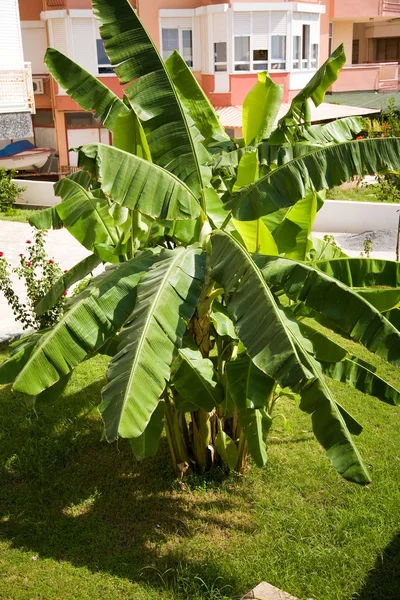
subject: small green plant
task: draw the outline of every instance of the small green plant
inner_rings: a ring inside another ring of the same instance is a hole
[[[19,259],[19,266],[12,270],[3,252],[0,252],[0,290],[4,295],[14,314],[16,320],[22,323],[24,329],[42,330],[55,324],[62,315],[67,293],[65,293],[49,311],[41,315],[35,313],[34,308],[63,274],[62,270],[54,260],[48,258],[45,247],[45,239],[47,232],[43,230],[36,230],[32,243],[31,239],[26,241],[27,249],[26,254],[21,253]],[[11,278],[11,272],[16,274],[19,280],[23,280],[27,291],[27,303],[22,303],[15,292]]]
[[[7,170],[3,168],[0,168],[0,212],[6,213],[12,210],[14,204],[21,196],[26,187],[21,187],[12,181],[16,174],[16,170]]]
[[[371,238],[367,237],[364,240],[364,251],[360,253],[360,256],[370,258],[371,253],[373,249],[373,242]]]

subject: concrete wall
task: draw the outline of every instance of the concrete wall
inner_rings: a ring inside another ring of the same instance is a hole
[[[22,193],[22,198],[18,200],[18,204],[24,205],[23,204],[47,207],[60,203],[60,199],[54,195],[54,183],[34,180],[14,180],[12,181],[21,187],[26,187],[27,189]]]
[[[393,203],[381,203],[359,202],[329,200],[324,203],[322,208],[317,214],[313,229],[316,232],[349,233],[360,233],[371,230],[393,230],[397,229],[399,216],[400,205]]]

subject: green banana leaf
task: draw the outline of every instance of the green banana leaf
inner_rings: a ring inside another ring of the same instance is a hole
[[[92,75],[62,53],[53,48],[48,48],[45,57],[45,63],[51,74],[60,86],[67,91],[68,95],[80,105],[85,110],[93,110],[96,117],[100,118],[103,125],[111,131],[113,131],[118,115],[129,114],[130,110],[111,90]]]
[[[101,263],[101,259],[97,255],[92,254],[81,261],[69,270],[59,279],[54,284],[47,293],[38,303],[35,307],[35,313],[38,315],[42,315],[54,306],[65,291],[69,289],[72,285],[81,280],[93,271]]]
[[[108,382],[102,393],[102,401],[100,408],[105,425],[106,436],[109,441],[115,440],[118,435],[129,438],[137,438],[144,432],[164,390],[166,381],[170,378],[171,366],[181,346],[186,327],[185,321],[190,319],[196,307],[200,294],[204,277],[205,257],[201,249],[191,248],[186,249],[176,248],[174,251],[163,250],[158,261],[142,278],[138,287],[136,304],[126,326],[120,334],[120,343],[118,354],[111,360],[107,374]]]
[[[231,470],[235,469],[239,458],[238,451],[237,447],[235,443],[228,434],[221,430],[216,436],[215,441],[215,448],[226,466]]]
[[[235,330],[234,325],[228,314],[227,308],[217,301],[215,299],[212,305],[211,321],[214,327],[219,336],[229,336],[232,340],[237,338]]]
[[[150,266],[158,260],[159,250],[149,249],[131,260],[109,268],[99,276],[95,278],[82,294],[71,300],[67,306],[67,310],[59,322],[36,343],[29,357],[14,382],[14,390],[32,396],[37,395],[57,382],[63,376],[69,373],[91,353],[102,347],[106,341],[114,336],[130,315],[136,299],[136,288],[140,279]]]
[[[366,394],[370,394],[391,405],[400,406],[400,392],[389,383],[367,368],[363,362],[354,357],[350,357],[341,362],[335,363],[328,363],[323,361],[319,361],[321,365],[323,372],[333,379],[339,381],[346,383]]]
[[[302,135],[307,142],[322,144],[340,143],[351,140],[360,132],[365,129],[365,120],[361,117],[347,117],[324,124],[312,125],[302,130]]]
[[[307,259],[312,262],[323,260],[329,260],[339,258],[348,258],[348,256],[342,251],[340,247],[334,244],[328,240],[324,240],[317,237],[313,235],[310,236],[311,243],[311,247],[308,254]]]
[[[218,384],[215,373],[212,361],[206,358],[203,358],[199,350],[191,345],[181,348],[172,370],[172,383],[182,399],[189,402],[197,408],[211,412],[216,406],[222,402],[222,391]]]
[[[28,220],[29,224],[37,229],[47,229],[45,230],[54,229],[62,229],[64,225],[58,214],[56,205],[43,210],[38,211],[34,211],[32,215],[29,216]]]
[[[307,190],[312,188],[318,191],[333,187],[351,179],[357,175],[374,174],[391,170],[395,171],[400,169],[400,138],[377,138],[352,141],[325,147],[294,159],[279,167],[253,184],[249,185],[235,193],[226,204],[226,208],[233,211],[233,216],[238,220],[254,220],[282,208],[291,206],[306,196]]]
[[[313,261],[312,266],[320,270],[328,275],[337,279],[349,287],[360,288],[367,288],[375,286],[384,286],[392,288],[400,288],[400,263],[394,261],[379,259],[368,259],[356,257],[352,258],[339,258],[331,260],[323,260]]]
[[[42,331],[40,332],[36,332],[24,336],[12,344],[11,345],[12,351],[9,357],[0,364],[0,384],[11,384],[16,378],[29,359],[36,345],[45,333]]]
[[[154,162],[174,174],[185,183],[199,199],[205,183],[211,175],[209,169],[203,166],[210,158],[203,144],[203,137],[195,126],[193,121],[186,113],[177,91],[156,48],[128,0],[93,0],[93,11],[100,26],[100,34],[105,43],[105,50],[122,84],[127,85],[125,92],[132,106],[142,123]]]
[[[55,184],[55,193],[62,198],[62,202],[56,207],[57,212],[65,227],[82,245],[90,251],[96,253],[102,260],[109,261],[113,260],[109,256],[118,245],[120,233],[109,212],[110,205],[108,200],[101,194],[97,195],[93,192],[88,191],[73,180],[67,177]],[[104,255],[104,248],[111,249],[108,253]],[[117,255],[113,263],[118,261]]]
[[[275,381],[266,375],[256,367],[249,357],[227,363],[226,372],[228,391],[238,410],[239,424],[243,427],[249,450],[252,457],[256,464],[261,467],[267,463],[267,450],[266,439],[273,420],[266,410],[267,402],[275,387]]]
[[[301,302],[314,311],[322,315],[352,338],[358,341],[370,350],[396,366],[400,366],[400,333],[371,305],[349,287],[311,266],[283,258],[255,256],[255,259],[268,285],[284,290],[290,299]]]
[[[399,331],[400,331],[400,310],[398,307],[397,309],[393,309],[385,313],[384,314],[384,315],[395,328]]]
[[[148,457],[154,456],[157,452],[161,435],[164,428],[165,406],[165,401],[160,400],[157,406],[151,416],[148,424],[144,432],[138,438],[130,438],[129,441],[133,452],[137,460],[141,460]]]
[[[130,209],[134,209],[154,219],[176,220],[185,219],[193,219],[200,215],[200,206],[192,192],[174,175],[156,165],[131,154],[107,145],[99,144],[90,144],[80,148],[79,157],[79,166],[87,170],[97,179],[101,182],[103,192],[112,200]]]
[[[174,51],[165,63],[169,75],[179,95],[181,101],[195,125],[205,140],[204,144],[208,145],[212,139],[225,139],[229,141],[230,139],[221,123],[217,114],[203,90],[198,84],[192,72],[177,51]]]
[[[308,253],[312,246],[311,233],[313,225],[318,208],[318,201],[316,192],[309,190],[304,197],[286,213],[285,217],[273,233],[273,237],[276,243],[278,250],[277,254],[284,254],[285,257],[297,260],[305,260]],[[266,254],[265,252],[260,252]]]
[[[306,127],[310,125],[311,118],[308,100],[311,99],[316,107],[323,102],[326,93],[333,83],[337,80],[340,70],[344,66],[346,59],[343,43],[330,55],[327,60],[318,70],[305,87],[293,98],[289,111],[280,120],[276,129],[270,137],[270,143],[275,144],[280,144],[286,141],[295,141],[301,125],[305,123]],[[300,136],[304,128],[302,127],[300,131]]]
[[[242,156],[238,165],[237,176],[235,184],[233,188],[233,192],[235,192],[249,184],[253,183],[259,179],[259,175],[258,155],[256,149],[255,151],[246,153]]]
[[[258,73],[258,81],[247,95],[243,103],[243,136],[247,147],[269,137],[271,133],[281,105],[283,94],[283,85],[275,84],[266,72]]]
[[[312,345],[314,357],[320,362],[324,361],[326,363],[337,363],[344,360],[347,357],[348,353],[345,349],[335,342],[334,342],[324,335],[306,323],[299,321],[298,324],[302,336],[310,341]]]
[[[317,439],[326,451],[326,455],[338,472],[346,479],[364,485],[370,483],[371,479],[367,469],[353,441],[342,412],[332,396],[318,364],[301,346],[301,341],[297,338],[296,345],[306,367],[310,370],[314,377],[313,381],[305,384],[299,390],[301,397],[300,409],[311,415],[313,431]]]
[[[353,288],[355,291],[378,310],[382,313],[400,307],[400,288],[393,289],[380,287],[371,288],[367,288]]]
[[[254,363],[259,369],[280,383],[281,387],[291,387],[306,376],[293,345],[289,332],[284,324],[274,298],[259,269],[250,255],[243,246],[230,235],[221,231],[216,231],[211,234],[211,258],[212,278],[224,287],[229,316],[234,323],[238,338],[241,340]]]
[[[115,121],[113,135],[113,146],[119,149],[132,154],[150,162],[152,161],[149,146],[142,126],[137,116],[133,110],[129,110],[128,114],[119,115]]]

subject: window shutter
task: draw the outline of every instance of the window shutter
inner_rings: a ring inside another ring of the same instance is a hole
[[[212,14],[212,23],[213,39],[213,43],[227,42],[228,37],[227,24],[227,13],[216,13]]]
[[[97,62],[97,52],[93,19],[89,18],[72,18],[72,34],[74,53],[74,60],[82,66],[86,70],[93,75],[97,75],[98,71]]]
[[[0,47],[0,67],[6,69],[15,69],[22,70],[24,67],[24,63],[18,6],[17,0],[1,0]]]
[[[282,35],[287,36],[287,12],[271,12],[271,31],[272,35]]]
[[[44,27],[22,28],[22,38],[25,60],[32,63],[32,74],[40,74],[47,73],[48,70],[44,63],[44,56],[47,48],[46,31]]]
[[[67,23],[66,19],[62,18],[58,18],[49,20],[50,30],[51,45],[58,50],[68,56],[70,56],[69,46],[68,42]]]
[[[269,43],[269,12],[258,12],[253,14],[253,49],[268,49]]]
[[[162,17],[161,20],[161,29],[172,29],[177,28],[188,29],[192,29],[193,25],[193,21],[192,17]]]
[[[234,15],[234,36],[250,36],[251,32],[251,14],[249,13],[236,12]]]

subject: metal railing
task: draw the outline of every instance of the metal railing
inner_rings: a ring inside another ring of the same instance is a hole
[[[31,63],[24,63],[24,69],[0,69],[0,113],[17,112],[35,112],[35,105],[32,78]]]

